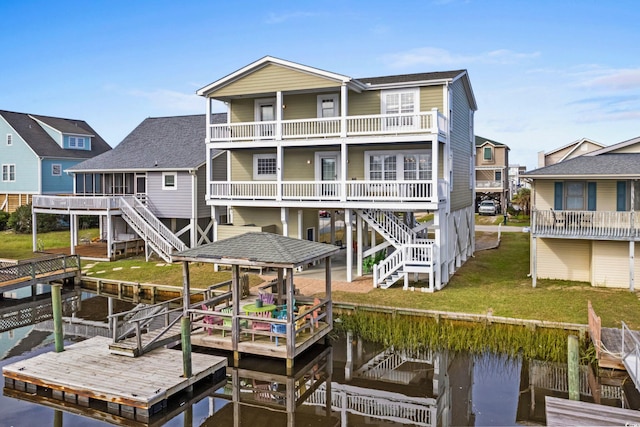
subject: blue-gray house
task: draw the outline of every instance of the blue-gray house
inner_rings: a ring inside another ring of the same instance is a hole
[[[65,170],[81,162],[110,150],[110,146],[83,120],[68,119],[13,112],[0,110],[0,210],[11,212],[21,205],[29,203],[33,195],[73,193],[73,178]]]

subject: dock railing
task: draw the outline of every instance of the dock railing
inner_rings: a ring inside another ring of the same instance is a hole
[[[640,390],[640,341],[634,333],[629,328],[623,320],[622,323],[622,348],[621,353],[623,362],[628,373],[632,379],[637,389]]]

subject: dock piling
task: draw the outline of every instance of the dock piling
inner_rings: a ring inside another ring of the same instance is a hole
[[[569,399],[572,400],[579,401],[580,397],[579,386],[579,379],[580,375],[579,368],[579,342],[578,337],[574,335],[570,335],[568,338],[568,372]]]
[[[62,285],[56,284],[52,284],[51,288],[52,304],[54,325],[54,329],[55,351],[58,353],[64,351],[64,340],[62,320],[61,286]]]

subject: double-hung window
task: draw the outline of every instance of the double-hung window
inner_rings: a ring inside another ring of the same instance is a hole
[[[2,181],[5,182],[14,182],[15,180],[15,165],[13,164],[6,164],[2,165]]]
[[[339,98],[339,94],[327,94],[325,95],[318,95],[317,100],[317,117],[322,118],[337,117],[339,114],[339,103],[338,105]]]
[[[277,177],[277,160],[275,154],[256,154],[253,158],[253,162],[254,166],[253,171],[253,176],[254,180],[275,180]]]
[[[69,148],[85,149],[85,139],[84,137],[70,136],[69,139]]]
[[[6,144],[7,146],[11,146],[12,144],[12,134],[7,134],[6,137]]]
[[[385,152],[367,152],[365,155],[367,159],[367,179],[373,181],[394,181],[398,180],[403,181],[428,180],[432,179],[432,167],[431,154],[430,150],[420,150],[413,152],[397,152],[393,151]]]
[[[51,167],[51,172],[52,176],[61,176],[62,174],[62,168],[61,164],[52,164]]]

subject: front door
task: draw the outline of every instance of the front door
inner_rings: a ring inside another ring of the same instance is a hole
[[[275,134],[274,130],[276,117],[275,118],[276,104],[276,99],[259,99],[255,101],[255,122],[267,122],[267,123],[256,125],[256,136],[261,137],[271,137]]]
[[[317,163],[319,170],[316,171],[320,181],[326,182],[331,181],[332,183],[321,186],[321,195],[326,196],[334,196],[338,195],[337,187],[337,183],[339,172],[339,155],[336,153],[330,152],[325,153],[317,153]]]
[[[135,194],[138,199],[143,203],[146,203],[146,174],[136,174],[135,179]]]

